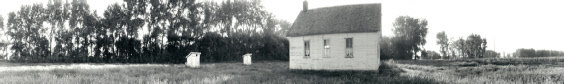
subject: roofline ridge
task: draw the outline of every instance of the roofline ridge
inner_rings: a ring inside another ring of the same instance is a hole
[[[369,5],[380,5],[383,3],[363,3],[361,4],[350,4],[344,5],[330,6],[317,8],[309,9],[307,11],[320,9],[324,9],[338,7],[352,6],[356,6]]]

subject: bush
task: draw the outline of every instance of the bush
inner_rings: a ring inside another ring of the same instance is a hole
[[[378,73],[381,74],[391,76],[398,76],[401,74],[399,73],[405,72],[405,71],[398,67],[396,62],[391,59],[390,60],[384,61],[382,61],[380,66],[379,69]]]
[[[455,62],[451,63],[451,65],[456,66],[478,66],[479,64],[479,63],[472,61],[470,62]]]

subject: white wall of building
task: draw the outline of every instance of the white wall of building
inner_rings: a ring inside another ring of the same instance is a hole
[[[290,44],[290,69],[300,69],[323,70],[377,70],[380,64],[380,52],[379,41],[381,38],[381,32],[368,32],[364,33],[345,33],[329,34],[315,35],[292,37],[288,37]],[[353,38],[353,58],[345,58],[345,38]],[[324,47],[323,42],[324,39],[330,39],[330,51],[329,56],[323,56]],[[310,43],[310,57],[305,57],[304,48],[304,41],[309,39]]]

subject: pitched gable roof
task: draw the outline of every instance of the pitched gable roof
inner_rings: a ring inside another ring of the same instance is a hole
[[[312,9],[305,11],[301,11],[297,18],[290,29],[287,34],[288,37],[300,36],[321,34],[342,33],[370,32],[376,32],[381,30],[381,4],[368,4],[350,5],[330,7],[314,9]]]

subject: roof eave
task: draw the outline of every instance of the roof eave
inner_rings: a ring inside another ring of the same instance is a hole
[[[369,31],[355,32],[346,32],[332,33],[325,33],[311,34],[296,35],[291,35],[289,34],[285,36],[287,37],[292,37],[307,36],[318,35],[329,34],[333,34],[348,33],[365,33],[376,32],[380,32],[380,30],[376,30],[378,31]]]

